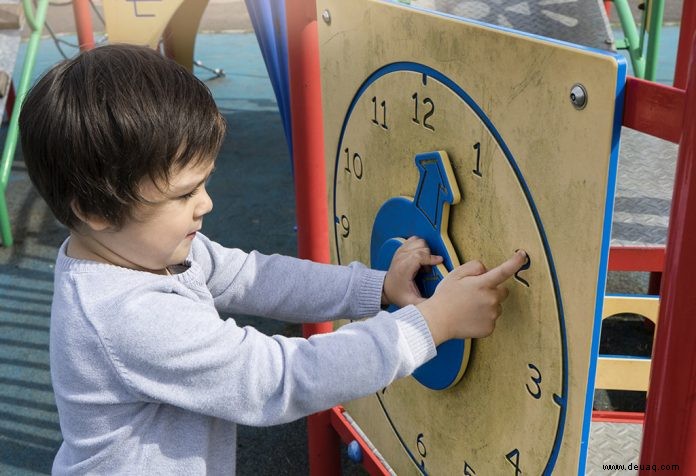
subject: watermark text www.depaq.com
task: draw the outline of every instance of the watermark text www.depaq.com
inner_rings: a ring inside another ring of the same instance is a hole
[[[651,471],[657,472],[658,471],[678,471],[680,466],[676,464],[670,465],[644,464],[628,463],[630,464],[603,464],[601,469],[608,471],[636,470]]]

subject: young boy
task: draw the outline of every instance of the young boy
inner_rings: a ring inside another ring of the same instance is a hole
[[[200,234],[203,216],[213,208],[206,188],[226,127],[207,88],[180,66],[143,47],[115,45],[98,48],[55,66],[36,84],[27,97],[20,118],[23,153],[31,179],[55,215],[71,231],[57,257],[50,337],[51,373],[64,441],[53,464],[54,474],[234,474],[237,424],[274,426],[374,392],[407,375],[436,354],[435,345],[452,338],[482,337],[491,333],[508,291],[501,285],[525,263],[524,251],[489,272],[478,262],[468,262],[450,273],[430,299],[422,299],[412,280],[421,267],[441,263],[441,257],[432,256],[423,239],[410,238],[396,254],[388,272],[373,271],[355,262],[347,267],[317,264],[299,259],[223,248]],[[309,339],[270,337],[220,318],[218,312],[251,314],[297,322],[373,317]],[[380,312],[381,304],[401,307],[394,313]]]

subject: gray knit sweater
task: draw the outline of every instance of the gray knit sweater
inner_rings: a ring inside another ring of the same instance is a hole
[[[425,320],[413,305],[392,314],[378,311],[384,274],[355,263],[348,267],[322,265],[293,258],[224,248],[198,233],[186,263],[188,269],[169,277],[66,257],[64,242],[57,258],[50,333],[51,374],[64,441],[54,461],[53,474],[150,475],[235,474],[236,423],[261,426],[284,423],[376,391],[413,370],[436,354]],[[317,322],[344,317],[353,318],[376,317],[347,325],[335,332],[306,339],[263,335],[251,327],[238,327],[233,319],[222,320],[219,313],[249,314],[295,322]]]

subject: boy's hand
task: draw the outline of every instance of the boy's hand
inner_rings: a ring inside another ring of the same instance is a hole
[[[517,272],[525,263],[528,255],[522,250],[518,250],[512,257],[497,267],[487,271],[483,264],[477,261],[470,261],[453,270],[441,281],[432,297],[423,301],[417,305],[427,322],[436,345],[450,339],[478,338],[490,335],[495,327],[495,322],[502,312],[502,302],[506,299],[509,292],[503,283]]]
[[[442,256],[432,255],[425,240],[415,237],[409,237],[397,250],[393,257],[384,281],[382,296],[382,305],[394,304],[400,308],[410,304],[415,304],[425,301],[413,280],[421,268],[440,264],[443,260]]]

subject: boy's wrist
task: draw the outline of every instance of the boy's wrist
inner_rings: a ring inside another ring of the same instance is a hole
[[[449,339],[446,332],[446,327],[440,318],[440,313],[439,313],[436,305],[432,299],[427,299],[417,304],[416,307],[423,316],[430,331],[433,340],[436,346]]]

